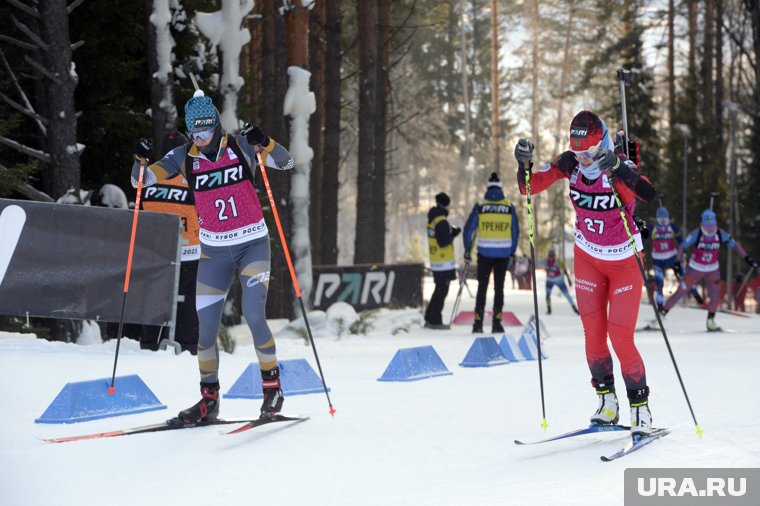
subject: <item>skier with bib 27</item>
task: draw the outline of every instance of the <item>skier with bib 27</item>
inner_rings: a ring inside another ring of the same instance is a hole
[[[211,99],[198,90],[185,105],[185,122],[191,142],[175,149],[145,170],[144,185],[149,185],[178,173],[184,176],[193,195],[200,226],[201,257],[199,261],[196,289],[196,306],[199,322],[198,358],[200,373],[201,401],[180,412],[172,423],[189,425],[217,418],[219,411],[219,355],[217,335],[227,294],[236,269],[242,286],[242,311],[252,334],[262,376],[263,400],[261,416],[269,416],[281,411],[283,400],[274,338],[266,320],[265,307],[270,276],[270,248],[268,231],[260,202],[253,184],[253,170],[257,165],[257,154],[268,168],[284,170],[292,169],[295,163],[287,150],[270,138],[256,125],[246,124],[239,135],[230,135],[222,129],[218,113]],[[132,171],[132,183],[136,188],[140,165],[145,163],[150,153],[150,140],[142,139],[136,143],[135,161]]]
[[[587,360],[600,405],[591,418],[592,424],[616,424],[619,419],[619,407],[615,389],[612,359],[607,341],[608,337],[620,362],[631,410],[632,434],[644,435],[652,432],[652,418],[648,403],[649,389],[647,384],[644,364],[634,342],[634,332],[640,304],[643,283],[628,233],[612,190],[613,183],[624,205],[626,223],[636,243],[636,251],[642,251],[641,233],[632,218],[636,199],[651,201],[655,196],[655,190],[645,177],[640,175],[636,166],[614,144],[603,121],[595,113],[585,110],[575,116],[570,126],[570,150],[563,152],[552,162],[530,176],[531,194],[542,192],[559,179],[570,179],[569,194],[576,212],[574,259],[576,298],[585,333]],[[518,164],[517,178],[522,193],[526,194],[526,172],[532,168],[533,145],[521,138],[514,151]]]
[[[743,247],[726,232],[718,227],[715,214],[712,210],[708,209],[702,213],[700,227],[692,231],[681,244],[677,253],[677,258],[680,263],[684,249],[695,247],[690,257],[687,271],[682,278],[677,291],[666,301],[661,310],[663,317],[698,281],[705,279],[709,298],[706,326],[708,331],[720,330],[719,326],[715,323],[714,318],[720,302],[720,279],[719,256],[720,248],[723,243],[734,249],[755,270],[759,265],[746,252]]]

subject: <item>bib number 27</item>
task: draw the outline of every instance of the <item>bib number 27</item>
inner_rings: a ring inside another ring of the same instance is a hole
[[[585,218],[584,221],[588,230],[592,232],[597,234],[602,235],[604,231],[604,220],[593,220],[590,218]]]

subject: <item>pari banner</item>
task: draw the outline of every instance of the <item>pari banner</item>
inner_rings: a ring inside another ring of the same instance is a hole
[[[314,309],[325,310],[334,302],[346,302],[358,310],[362,310],[392,306],[418,307],[422,306],[422,279],[424,271],[424,264],[406,264],[382,265],[320,266],[313,267],[313,289],[312,300]]]
[[[45,317],[67,319],[86,319],[115,322],[120,321],[124,292],[124,285],[133,217],[131,210],[0,199],[0,315]],[[140,211],[124,322],[156,325],[173,323],[179,268],[178,256],[180,233],[180,221],[177,215]]]

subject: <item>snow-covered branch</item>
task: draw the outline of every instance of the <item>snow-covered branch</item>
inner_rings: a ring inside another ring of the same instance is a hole
[[[21,144],[17,142],[0,135],[0,144],[3,144],[9,147],[38,159],[46,163],[50,163],[51,159],[50,155],[42,151],[37,150]]]
[[[242,21],[253,8],[253,0],[222,0],[222,10],[212,13],[198,13],[195,18],[196,25],[201,33],[210,41],[213,46],[219,46],[223,54],[223,65],[220,89],[224,96],[224,103],[221,115],[222,126],[229,131],[238,130],[237,107],[238,93],[244,83],[243,79],[239,74],[241,48],[250,41],[251,37],[247,28],[241,28]]]
[[[310,240],[309,209],[310,202],[309,193],[311,165],[313,151],[309,145],[309,117],[316,111],[316,100],[313,92],[309,91],[309,81],[311,73],[300,67],[292,66],[287,69],[291,83],[285,96],[283,112],[292,118],[291,125],[291,142],[289,148],[295,163],[295,169],[291,181],[290,199],[293,210],[293,223],[292,246],[295,259],[295,269],[299,284],[305,295],[305,300],[309,300],[312,286],[312,265]]]

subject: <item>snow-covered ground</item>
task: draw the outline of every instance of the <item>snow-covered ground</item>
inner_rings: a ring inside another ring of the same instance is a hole
[[[667,330],[691,401],[705,436],[698,438],[663,339],[658,332],[640,333],[636,339],[646,363],[655,425],[673,428],[672,434],[639,452],[612,463],[602,463],[598,456],[612,453],[626,443],[627,435],[604,434],[528,447],[514,446],[513,439],[531,440],[581,427],[596,408],[596,397],[589,383],[580,321],[557,295],[552,316],[545,316],[540,294],[541,315],[551,335],[545,344],[549,359],[543,363],[548,432],[542,431],[537,362],[524,362],[489,368],[459,368],[474,338],[467,326],[444,332],[422,329],[420,312],[408,310],[381,312],[369,334],[337,337],[319,333],[316,344],[337,414],[331,418],[324,393],[287,397],[284,412],[311,416],[311,421],[293,426],[271,425],[233,436],[223,436],[217,427],[57,444],[44,443],[39,438],[89,433],[156,423],[197,401],[198,394],[197,358],[187,354],[142,351],[134,340],[122,341],[118,375],[138,374],[169,409],[68,425],[34,424],[66,382],[111,377],[115,342],[88,346],[47,342],[30,336],[0,332],[0,370],[8,381],[2,397],[6,407],[0,414],[0,502],[3,506],[180,504],[187,505],[312,504],[316,505],[623,504],[623,472],[626,467],[757,467],[760,463],[760,403],[755,384],[760,354],[760,315],[743,318],[719,313],[718,322],[736,333],[705,333],[705,311],[676,307],[667,318]],[[454,375],[404,383],[377,382],[398,348],[432,344]],[[255,357],[244,326],[233,329],[241,344],[234,354],[221,357],[221,384],[225,392]],[[305,358],[315,367],[312,351],[301,339],[277,331],[279,358]],[[506,306],[524,322],[532,312],[532,292],[507,290]],[[243,417],[257,414],[259,401],[223,399],[222,416]],[[652,316],[651,306],[641,305],[639,323]],[[448,319],[456,292],[452,289],[443,316]],[[475,301],[465,293],[461,309],[472,310]],[[282,321],[271,323],[275,331],[285,326]],[[410,332],[392,332],[406,325]],[[628,423],[627,407],[621,421]]]

